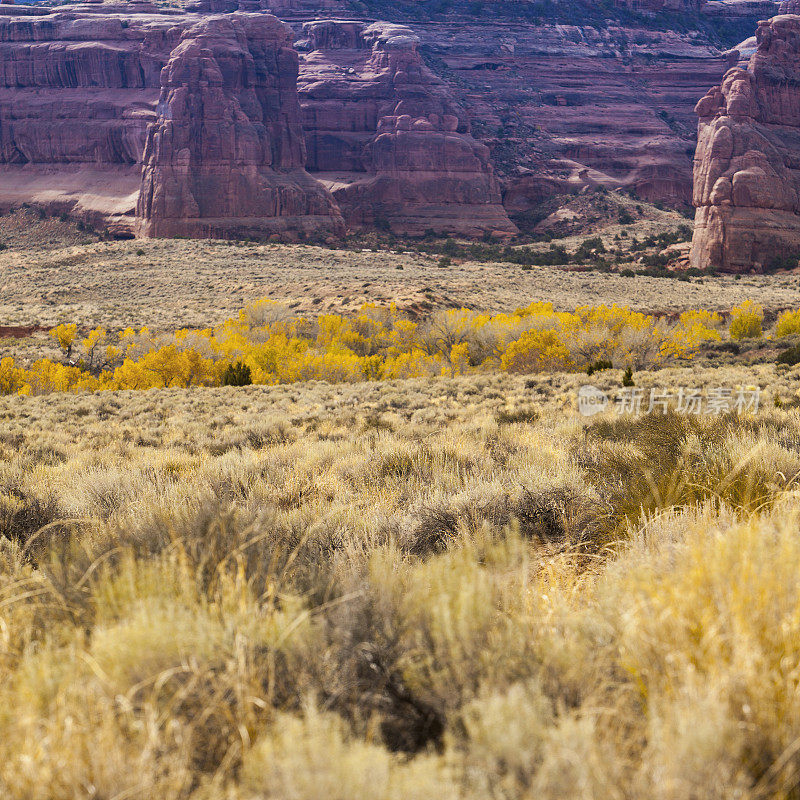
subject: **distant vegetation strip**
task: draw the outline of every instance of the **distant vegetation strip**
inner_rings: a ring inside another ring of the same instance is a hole
[[[419,323],[402,316],[395,307],[364,306],[355,317],[327,313],[311,319],[293,317],[285,307],[262,299],[215,328],[153,334],[146,328],[111,332],[99,327],[80,338],[76,324],[62,324],[49,331],[61,355],[24,365],[7,356],[0,361],[0,394],[38,394],[111,390],[144,390],[153,388],[288,383],[318,379],[334,383],[476,373],[497,370],[520,373],[590,370],[599,363],[638,370],[691,359],[706,342],[762,337],[763,309],[749,301],[733,309],[728,321],[715,311],[687,311],[674,319],[649,315],[616,306],[581,306],[573,312],[556,312],[551,303],[535,303],[508,314],[489,315],[465,309],[442,311]],[[776,322],[776,337],[800,332],[800,311],[784,313]]]

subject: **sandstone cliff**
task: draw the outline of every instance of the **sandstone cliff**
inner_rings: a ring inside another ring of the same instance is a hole
[[[591,185],[629,190],[643,199],[681,207],[690,205],[696,120],[691,111],[708,86],[720,80],[727,66],[721,51],[699,35],[622,26],[599,27],[541,22],[534,25],[514,25],[489,20],[468,27],[457,23],[419,23],[414,26],[431,61],[469,111],[475,137],[490,147],[497,173],[506,186],[507,209],[516,215],[534,211],[542,197]]]
[[[538,3],[506,2],[499,0],[450,0],[445,4],[431,2],[397,3],[392,0],[365,0],[372,14],[410,25],[419,39],[426,62],[447,84],[456,100],[469,111],[473,137],[489,146],[495,170],[504,188],[505,205],[516,219],[535,218],[542,197],[596,185],[633,191],[640,198],[676,206],[689,206],[692,194],[692,166],[697,126],[693,107],[709,86],[720,81],[729,64],[726,51],[753,32],[758,20],[774,14],[778,4],[769,0],[712,0],[702,3],[685,0],[620,0],[615,4],[581,0],[555,0]],[[434,13],[435,6],[446,5],[446,12]]]
[[[522,222],[550,195],[594,185],[633,190],[640,197],[679,205],[689,201],[696,122],[690,112],[697,98],[723,75],[729,57],[701,31],[669,29],[669,19],[692,20],[733,7],[746,21],[749,7],[768,0],[716,0],[700,8],[691,0],[653,0],[633,9],[623,0],[619,14],[584,3],[551,3],[558,20],[537,16],[536,5],[486,0],[478,17],[473,2],[456,0],[440,15],[425,1],[413,26],[320,20],[301,29],[309,12],[333,14],[346,6],[339,0],[189,0],[181,7],[112,0],[55,7],[0,4],[0,208],[26,201],[89,218],[118,232],[184,231],[233,236],[245,231],[329,232],[340,229],[339,213],[315,178],[332,190],[352,226],[390,226],[407,233],[432,229],[470,234],[513,231],[506,209]],[[300,69],[302,117],[297,119],[289,85],[295,73],[288,38],[269,45],[248,43],[251,27],[218,33],[236,55],[230,59],[213,44],[211,33],[188,32],[221,12],[228,21],[270,8],[289,18],[304,41]],[[299,125],[305,125],[309,177],[298,162]],[[397,3],[368,1],[369,10],[400,14]],[[175,119],[199,138],[190,140],[175,135]],[[205,69],[223,81],[206,83]],[[254,226],[253,214],[273,221]]]
[[[299,87],[309,155],[308,168],[331,187],[350,227],[386,225],[398,233],[418,234],[428,231],[474,235],[488,231],[503,234],[516,231],[502,206],[500,187],[491,165],[488,148],[471,138],[468,117],[455,102],[446,85],[429,70],[418,52],[419,39],[405,26],[327,20],[304,25],[305,40]]]
[[[290,18],[296,16],[318,15],[324,13],[341,13],[346,11],[347,4],[345,0],[191,0],[185,4],[186,10],[213,13],[230,13],[235,11],[254,12],[267,12],[283,18]]]
[[[297,61],[291,29],[268,14],[233,14],[220,17],[158,9],[145,3],[114,4],[104,3],[58,9],[5,7],[0,12],[0,207],[29,201],[56,211],[67,211],[121,234],[215,236],[342,234],[342,217],[328,191],[304,171],[305,153],[296,88]]]
[[[698,145],[694,163],[694,202],[697,208],[691,260],[695,267],[715,267],[734,272],[770,268],[779,259],[800,252],[800,16],[781,15],[760,23],[756,37],[757,47],[746,69],[735,67],[726,74],[722,83],[709,91],[696,106],[699,123]]]
[[[261,14],[211,17],[190,27],[183,35],[162,72],[157,121],[149,129],[143,160],[142,188],[137,207],[140,234],[150,236],[257,236],[298,231],[309,234],[344,232],[343,221],[328,191],[305,172],[305,151],[296,86],[298,61],[289,29],[272,16]]]

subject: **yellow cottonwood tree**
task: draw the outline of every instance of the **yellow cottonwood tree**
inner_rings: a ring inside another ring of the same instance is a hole
[[[77,325],[72,323],[67,324],[61,324],[50,330],[49,334],[56,342],[67,358],[70,356],[71,352],[77,332]]]

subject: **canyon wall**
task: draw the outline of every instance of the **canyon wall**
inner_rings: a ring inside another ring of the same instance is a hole
[[[14,6],[0,8],[0,207],[28,201],[52,210],[69,212],[125,235],[243,236],[256,234],[338,235],[345,231],[341,215],[327,190],[304,171],[305,152],[296,87],[298,61],[290,28],[268,14],[235,14],[223,17],[189,13],[155,13],[151,6],[81,5],[45,13],[39,7],[23,17]]]
[[[712,88],[697,104],[696,111],[699,118],[699,139],[694,165],[694,202],[697,208],[691,258],[694,267],[713,267],[732,272],[759,271],[777,266],[787,257],[800,255],[800,15],[781,15],[759,24],[756,39],[757,46],[746,69],[737,66],[727,72],[721,84]]]
[[[538,207],[552,196],[594,185],[631,191],[641,198],[679,206],[691,200],[691,162],[696,130],[691,110],[708,85],[717,84],[731,61],[719,46],[687,22],[712,13],[744,18],[770,0],[620,2],[620,18],[606,19],[590,4],[553,4],[570,23],[535,17],[526,5],[485,2],[479,15],[457,0],[451,13],[434,15],[426,2],[411,4],[424,10],[411,26],[362,20],[312,19],[343,12],[343,0],[190,0],[179,7],[113,1],[56,7],[0,5],[0,208],[28,202],[89,219],[120,234],[187,235],[337,234],[345,217],[351,228],[388,227],[400,233],[508,234],[537,214]],[[287,17],[301,41],[299,70],[288,29],[266,13],[267,8]],[[369,2],[368,10],[393,14],[397,4]],[[516,19],[508,9],[523,9],[527,17]]]
[[[308,169],[331,188],[351,228],[387,227],[396,233],[420,234],[429,230],[472,236],[488,231],[500,234],[516,232],[503,207],[500,186],[490,162],[489,149],[470,136],[470,123],[464,110],[456,104],[447,86],[428,69],[418,51],[419,40],[409,28],[392,24],[331,21],[322,21],[305,24],[299,88],[309,157]]]
[[[50,13],[44,8],[25,9],[5,4],[0,10],[0,207],[30,201],[55,210],[77,211],[80,215],[122,226],[135,205],[141,174],[140,166],[148,126],[154,121],[161,69],[181,33],[170,16],[144,15],[133,20],[119,15],[96,15],[79,7],[67,13]]]
[[[490,147],[497,172],[505,187],[505,205],[512,215],[533,212],[546,197],[592,185],[631,191],[644,200],[680,207],[690,205],[696,129],[693,107],[709,85],[720,80],[727,67],[727,56],[700,35],[610,25],[605,28],[579,25],[514,25],[488,20],[484,24],[467,27],[453,23],[416,23],[424,52],[464,107],[468,107],[474,136]]]

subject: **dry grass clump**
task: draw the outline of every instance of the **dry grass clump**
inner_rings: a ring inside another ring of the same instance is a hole
[[[589,422],[573,413],[575,375],[530,379],[489,376],[349,386],[322,385],[0,399],[0,796],[30,800],[101,798],[236,800],[566,798],[794,798],[799,794],[800,668],[800,509],[793,480],[800,471],[800,417],[780,408],[749,417],[602,416]],[[705,378],[673,370],[653,376],[654,386]],[[507,408],[536,409],[529,419],[498,420]]]
[[[611,503],[618,513],[635,522],[642,515],[667,507],[683,507],[707,500],[745,511],[761,510],[795,484],[800,474],[800,466],[796,454],[800,441],[795,430],[782,423],[783,441],[775,441],[767,432],[772,426],[767,423],[755,424],[732,413],[711,417],[697,417],[652,413],[639,418],[622,418],[601,421],[586,427],[578,458],[590,480]]]

